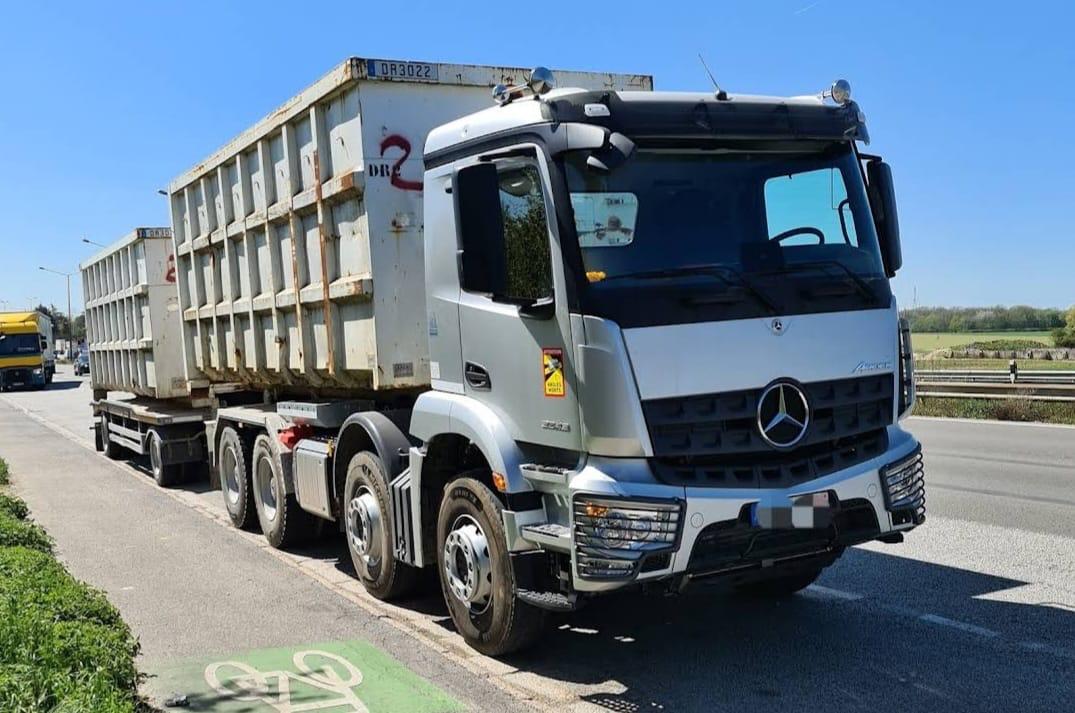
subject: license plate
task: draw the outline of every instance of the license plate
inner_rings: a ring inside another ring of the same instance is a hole
[[[792,497],[787,503],[776,504],[756,503],[752,504],[750,510],[751,525],[763,529],[825,529],[831,525],[833,513],[838,505],[835,493],[826,491]]]
[[[368,59],[367,64],[367,74],[370,78],[387,79],[398,79],[420,81],[438,81],[438,65],[427,63],[374,59]]]

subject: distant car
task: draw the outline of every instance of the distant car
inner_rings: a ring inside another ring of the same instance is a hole
[[[81,352],[76,358],[73,365],[75,375],[85,375],[89,374],[89,356],[88,352]]]

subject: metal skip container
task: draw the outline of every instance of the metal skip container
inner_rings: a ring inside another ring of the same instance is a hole
[[[433,127],[492,105],[491,87],[523,83],[528,73],[525,69],[350,58],[170,184],[169,195],[173,227],[185,359],[192,388],[221,384],[311,392],[425,387],[430,381],[425,300],[422,228],[422,149],[427,134]],[[650,76],[557,71],[559,85],[592,89],[653,89]]]
[[[122,391],[159,399],[181,398],[188,395],[181,339],[175,264],[171,230],[164,227],[138,228],[80,265],[84,293],[87,340],[90,356],[90,382],[95,392]]]

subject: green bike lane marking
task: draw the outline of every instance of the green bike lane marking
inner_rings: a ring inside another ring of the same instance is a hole
[[[329,713],[452,713],[465,710],[461,703],[402,665],[385,653],[365,641],[335,641],[181,660],[160,667],[157,675],[147,683],[147,688],[162,701],[174,692],[186,695],[190,706],[180,710],[237,713],[323,711]]]

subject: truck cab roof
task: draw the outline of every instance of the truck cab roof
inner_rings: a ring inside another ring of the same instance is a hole
[[[828,101],[821,95],[786,97],[739,94],[729,94],[722,99],[710,92],[594,91],[565,87],[540,96],[530,95],[454,120],[431,131],[426,142],[425,151],[427,158],[450,150],[464,143],[476,142],[526,127],[549,123],[576,122],[595,124],[633,137],[691,136],[700,138],[855,140],[868,141],[864,115],[854,101],[841,105]]]

